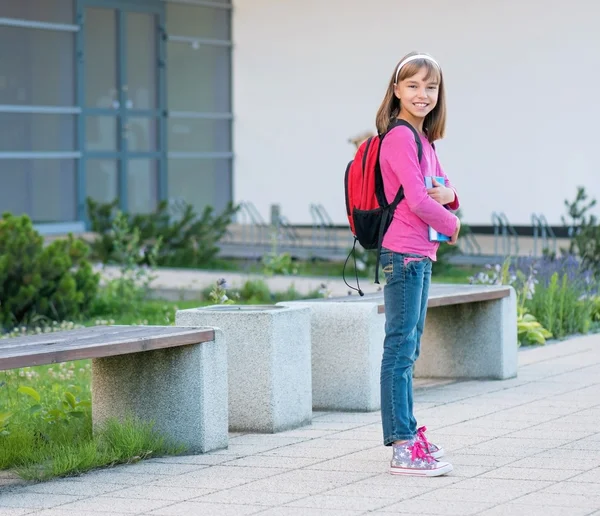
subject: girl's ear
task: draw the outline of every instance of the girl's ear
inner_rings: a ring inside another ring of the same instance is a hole
[[[393,87],[395,97],[398,99],[400,99],[400,88],[398,83],[395,83]]]

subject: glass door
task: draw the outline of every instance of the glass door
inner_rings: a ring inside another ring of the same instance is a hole
[[[79,8],[83,17],[81,91],[83,108],[80,130],[83,147],[82,169],[80,179],[86,187],[79,189],[83,195],[104,203],[118,199],[120,209],[132,213],[148,213],[155,210],[158,200],[164,196],[161,188],[165,146],[163,141],[164,111],[162,107],[163,85],[160,61],[160,7],[160,3],[153,7],[151,2],[140,5],[102,0],[83,0]]]

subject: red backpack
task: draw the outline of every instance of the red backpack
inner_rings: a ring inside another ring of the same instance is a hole
[[[351,254],[355,252],[356,242],[360,243],[365,250],[377,250],[377,258],[375,274],[375,283],[379,284],[379,271],[380,255],[383,238],[391,222],[396,208],[404,197],[404,190],[401,185],[392,203],[388,203],[384,191],[383,181],[379,162],[381,145],[385,137],[392,128],[399,126],[407,126],[414,134],[418,152],[419,163],[422,157],[422,146],[419,136],[413,126],[403,120],[396,120],[385,133],[371,137],[360,145],[353,160],[349,162],[345,174],[345,191],[346,209],[351,231],[354,236],[354,245],[344,264],[343,278],[347,286],[358,292],[362,296],[364,295],[358,284],[358,277],[356,267],[356,256],[354,256],[356,279],[358,288],[351,287],[346,281],[345,274],[346,265]]]

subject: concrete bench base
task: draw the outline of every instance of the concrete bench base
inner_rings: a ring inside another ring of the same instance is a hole
[[[154,421],[154,428],[165,436],[185,445],[189,453],[202,453],[228,447],[227,378],[227,356],[224,336],[220,330],[215,329],[215,341],[104,358],[97,358],[92,360],[92,409],[94,426],[98,426],[109,418],[121,419],[128,415],[132,415],[144,421]]]
[[[244,431],[264,433],[274,433],[309,424],[312,418],[310,315],[308,309],[271,306],[218,305],[211,307],[177,311],[176,326],[210,325],[222,329],[227,339],[229,400],[229,431]]]
[[[414,377],[489,379],[503,380],[517,376],[518,358],[518,346],[516,316],[516,295],[513,289],[510,296],[494,300],[435,307],[429,309],[422,341],[421,354],[415,365]]]
[[[474,287],[466,285],[432,285],[426,324],[421,344],[421,354],[415,365],[414,377],[461,379],[507,379],[517,376],[517,360],[516,295],[512,287]],[[380,371],[385,331],[385,310],[382,293],[365,296],[280,303],[285,306],[301,306],[311,308],[313,408],[325,410],[372,411],[380,409]]]
[[[301,306],[310,308],[311,315],[312,367],[312,388],[313,408],[317,410],[368,411],[378,410],[380,405],[380,395],[379,378],[382,347],[384,336],[384,317],[378,313],[378,303],[371,302],[361,303],[331,302],[298,302],[280,303],[284,306]]]

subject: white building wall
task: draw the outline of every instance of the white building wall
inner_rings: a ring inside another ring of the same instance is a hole
[[[446,138],[437,144],[442,165],[459,190],[464,220],[472,224],[490,224],[492,211],[504,211],[513,224],[530,224],[531,212],[544,213],[551,224],[561,224],[565,198],[573,199],[578,184],[600,200],[600,168],[595,158],[599,132],[600,34],[597,29],[600,5],[586,0],[489,0],[434,0],[418,3],[393,0],[234,0],[233,30],[234,48],[234,200],[252,201],[266,218],[271,203],[281,203],[284,214],[294,223],[310,223],[309,202],[322,202],[336,223],[345,223],[343,173],[354,149],[347,139],[374,127],[374,118],[396,61],[412,49],[429,52],[441,62],[445,75],[449,113]]]

